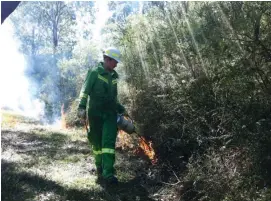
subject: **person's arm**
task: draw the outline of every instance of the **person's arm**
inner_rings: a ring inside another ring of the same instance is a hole
[[[91,93],[91,91],[96,80],[97,76],[97,72],[92,70],[89,70],[88,72],[85,80],[80,93],[79,102],[79,109],[83,109],[85,110],[86,108],[88,97]]]
[[[117,98],[117,112],[120,114],[125,114],[126,112],[125,107],[119,103],[119,101]]]

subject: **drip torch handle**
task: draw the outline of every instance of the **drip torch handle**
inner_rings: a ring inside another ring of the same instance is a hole
[[[134,122],[134,121],[130,116],[128,113],[127,114],[123,115],[125,114],[122,115],[128,117],[133,124]]]

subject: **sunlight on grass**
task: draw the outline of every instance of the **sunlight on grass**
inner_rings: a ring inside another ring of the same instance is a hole
[[[66,131],[45,126],[30,124],[31,119],[15,113],[9,112],[3,112],[3,123],[6,128],[15,128],[16,126],[21,128],[23,122],[29,122],[28,128],[24,130],[24,134],[11,130],[2,134],[2,138],[4,138],[4,143],[12,148],[5,148],[1,158],[11,162],[15,162],[21,164],[18,168],[18,171],[28,172],[29,173],[47,179],[54,181],[62,185],[79,189],[84,188],[88,188],[95,185],[95,176],[91,175],[86,169],[86,165],[91,165],[86,163],[86,160],[90,155],[89,147],[85,133],[81,132],[84,130],[66,130]],[[48,195],[38,195],[42,197],[51,197]]]
[[[5,150],[5,154],[3,154],[1,155],[1,159],[3,159],[13,162],[21,162],[26,158],[22,155],[17,153],[12,149],[10,148]]]
[[[1,114],[2,118],[1,127],[4,128],[15,128],[18,124],[23,123],[28,123],[37,124],[37,120],[33,118],[27,117],[17,112],[2,110],[1,109]]]
[[[103,197],[112,197],[114,201],[114,195],[104,193],[104,188],[95,182],[96,176],[93,170],[95,168],[94,159],[84,129],[70,129],[65,130],[57,129],[52,127],[35,124],[30,121],[25,117],[11,114],[5,114],[5,121],[10,123],[2,131],[2,161],[5,167],[2,171],[2,175],[6,184],[6,194],[3,200],[17,200],[19,199],[35,201],[46,200],[67,200],[66,197],[76,200],[104,200]],[[116,169],[117,169],[116,175],[121,182],[127,182],[135,178],[135,168],[130,168],[130,163],[119,153],[117,153]],[[16,122],[16,126],[11,129],[10,122]]]
[[[41,201],[54,200],[59,200],[62,198],[58,195],[57,195],[53,192],[43,192],[41,193],[40,193],[37,195],[36,196],[34,199],[35,200]]]
[[[124,182],[127,181],[134,179],[135,176],[133,176],[133,173],[128,170],[124,171],[117,171],[117,174],[116,175],[120,181]]]
[[[8,116],[4,116],[2,120],[2,126],[5,127],[9,127],[14,128],[16,126],[17,122],[16,118],[14,116],[6,115]]]
[[[73,155],[65,157],[63,160],[60,160],[64,163],[73,163],[80,162],[82,158],[81,157],[81,156],[76,155]]]
[[[9,127],[13,128],[18,124],[16,123],[22,122],[23,119],[25,119],[25,117],[17,113],[16,113],[9,111],[3,111],[1,112],[2,118],[2,126],[5,127]]]
[[[71,183],[69,187],[76,188],[81,187],[79,188],[86,189],[100,190],[99,189],[101,190],[101,187],[95,183],[95,181],[96,177],[84,176],[86,177],[79,177],[74,179],[72,183]]]

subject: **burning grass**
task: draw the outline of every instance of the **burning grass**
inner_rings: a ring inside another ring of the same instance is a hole
[[[119,130],[118,133],[116,145],[117,148],[121,148],[123,150],[133,150],[135,146],[136,143],[134,138],[128,134],[123,131],[124,130]]]
[[[150,141],[146,140],[143,136],[134,135],[130,135],[121,130],[118,132],[117,147],[123,150],[129,150],[133,153],[139,156],[145,156],[150,160],[153,165],[157,163],[158,161],[155,151],[153,147],[152,141]]]
[[[152,143],[152,141],[147,141],[144,137],[140,137],[139,143],[139,147],[142,149],[146,156],[148,156],[148,157],[151,161],[151,162],[153,165],[157,163],[158,161],[158,159],[154,150]]]

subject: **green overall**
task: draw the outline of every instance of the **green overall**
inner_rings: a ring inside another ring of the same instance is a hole
[[[117,95],[117,83],[118,75],[115,71],[109,72],[105,71],[102,61],[97,67],[92,70],[89,70],[81,91],[80,95],[80,99],[79,108],[85,109],[87,104],[88,98],[89,96],[88,112],[88,116],[90,128],[90,132],[88,134],[88,139],[92,147],[95,158],[95,163],[97,168],[102,169],[102,174],[104,178],[108,178],[114,175],[115,151],[115,145],[117,134],[117,113],[123,113],[125,110],[123,106],[118,102]]]

